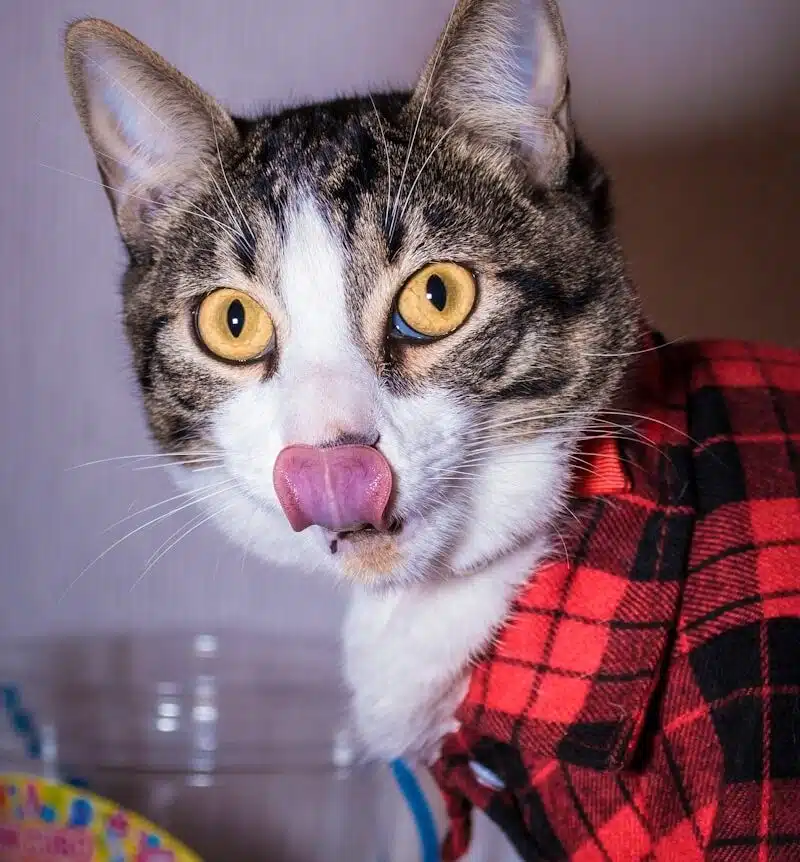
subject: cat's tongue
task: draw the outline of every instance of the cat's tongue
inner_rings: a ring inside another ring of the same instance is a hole
[[[279,454],[274,467],[273,482],[279,501],[293,529],[299,532],[314,524],[338,533],[370,524],[377,529],[385,529],[385,512],[392,489],[392,474],[388,462],[376,449],[367,446],[353,445],[324,448],[297,445],[287,447]]]

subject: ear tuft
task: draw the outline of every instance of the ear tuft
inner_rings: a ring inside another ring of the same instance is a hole
[[[439,115],[446,124],[453,124],[493,145],[507,146],[512,144],[521,148],[536,179],[547,187],[564,183],[574,148],[574,133],[569,113],[569,90],[566,36],[556,0],[460,0],[424,71],[412,101],[418,105],[424,104]]]
[[[216,102],[154,52],[122,29],[100,19],[84,19],[71,24],[65,38],[65,67],[76,108],[91,143],[123,237],[132,246],[146,241],[151,212],[197,185],[211,161],[217,158],[217,147],[228,147],[238,136],[231,118]]]

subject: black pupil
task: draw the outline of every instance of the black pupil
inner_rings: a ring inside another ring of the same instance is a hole
[[[439,275],[433,274],[428,279],[426,289],[426,294],[427,298],[439,312],[444,311],[447,301],[447,289],[443,280]]]
[[[245,311],[243,305],[240,300],[236,299],[231,302],[227,310],[227,324],[230,332],[236,339],[240,336],[243,330],[245,322]]]

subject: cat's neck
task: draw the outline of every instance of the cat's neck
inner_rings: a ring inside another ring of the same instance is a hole
[[[391,758],[412,752],[431,757],[441,736],[453,728],[447,725],[464,694],[472,661],[485,647],[507,617],[514,596],[551,551],[549,536],[543,531],[518,548],[470,574],[412,586],[381,595],[359,590],[354,596],[344,631],[345,668],[348,682],[354,693],[354,707],[358,733],[371,755]],[[439,703],[442,711],[422,708],[422,704]]]

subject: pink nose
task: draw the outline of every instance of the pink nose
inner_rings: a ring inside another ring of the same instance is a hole
[[[351,445],[321,448],[293,444],[279,454],[274,467],[273,482],[280,503],[293,529],[299,532],[314,524],[336,532],[357,528],[364,525],[371,525],[377,529],[385,529],[385,511],[392,491],[392,474],[388,462],[377,449],[362,445]]]

